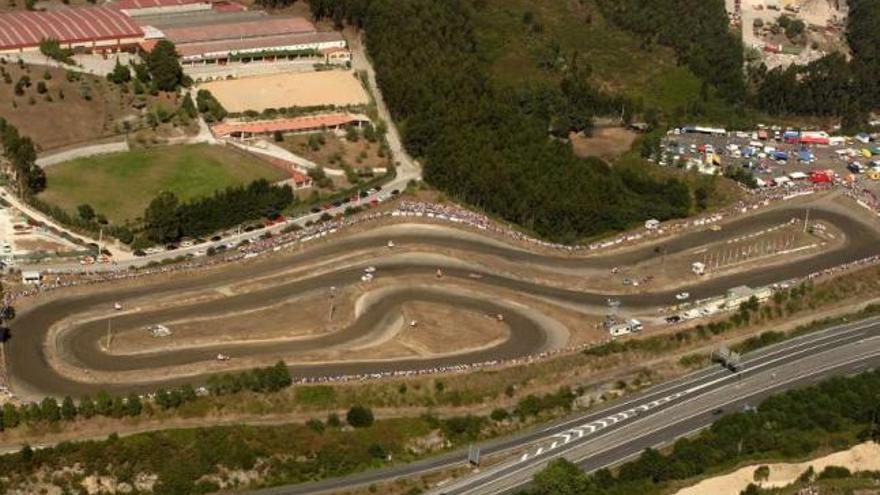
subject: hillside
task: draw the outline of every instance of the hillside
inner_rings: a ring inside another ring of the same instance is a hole
[[[517,85],[526,82],[556,82],[560,76],[554,68],[575,53],[592,69],[590,80],[600,90],[612,93],[623,94],[667,113],[687,107],[688,102],[699,96],[702,81],[687,68],[678,65],[672,48],[655,45],[648,47],[634,35],[611,24],[603,15],[594,0],[489,0],[475,10],[474,26],[480,55],[490,63],[492,79],[502,85]]]
[[[0,58],[0,116],[18,128],[22,135],[31,137],[36,144],[38,152],[91,143],[102,138],[124,135],[126,128],[133,131],[145,126],[145,115],[162,107],[170,116],[178,105],[176,95],[160,93],[154,96],[147,93],[138,94],[127,86],[115,85],[100,77],[59,68],[25,64],[5,56]],[[173,129],[174,136],[181,134],[184,129]]]
[[[408,151],[423,160],[425,181],[451,196],[548,238],[569,242],[630,227],[649,218],[665,219],[686,216],[701,206],[694,203],[694,188],[678,177],[657,177],[642,170],[642,164],[625,167],[610,167],[600,159],[576,157],[566,139],[572,133],[589,132],[596,117],[618,117],[624,108],[631,115],[640,113],[641,104],[623,91],[611,92],[592,84],[597,77],[626,86],[625,71],[595,68],[594,63],[575,49],[565,49],[537,13],[528,14],[525,1],[519,4],[498,0],[312,0],[310,4],[317,18],[342,18],[365,29],[366,44],[376,69],[377,79],[391,112],[400,127]],[[574,16],[546,1],[539,2],[572,34],[579,28],[563,18]],[[514,49],[518,41],[525,58],[519,63],[508,58],[506,45]],[[648,82],[653,77],[645,75],[628,79]],[[614,30],[614,36],[631,41],[624,33]],[[524,40],[523,25],[533,34]],[[601,30],[589,35],[602,38]],[[572,45],[590,42],[571,40]]]

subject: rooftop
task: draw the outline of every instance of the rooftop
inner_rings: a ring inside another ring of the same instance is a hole
[[[210,0],[118,0],[113,6],[121,10],[132,10],[161,7],[168,7],[185,5],[203,3],[210,3]]]
[[[0,49],[13,49],[36,46],[45,39],[56,39],[62,44],[80,42],[127,38],[137,38],[143,36],[143,31],[131,18],[117,9],[102,7],[82,7],[61,9],[50,11],[28,11],[0,14]]]
[[[317,31],[314,25],[306,19],[299,17],[287,17],[285,18],[271,18],[230,23],[213,24],[198,26],[167,28],[163,30],[167,38],[177,45],[189,43],[229,40],[240,40],[263,37],[296,34],[316,33]]]
[[[325,114],[267,121],[235,122],[230,122],[213,125],[211,129],[215,136],[224,137],[240,132],[256,134],[272,133],[276,131],[283,132],[296,132],[344,125],[367,120],[362,116],[344,113],[337,114]]]
[[[343,41],[344,39],[339,32],[319,32],[317,33],[310,33],[263,37],[238,40],[225,40],[191,43],[177,46],[177,51],[183,57],[192,57],[205,54],[227,53],[245,50],[255,50],[309,44],[322,42]]]

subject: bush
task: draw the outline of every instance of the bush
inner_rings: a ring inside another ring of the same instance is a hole
[[[493,421],[500,422],[507,419],[511,416],[506,409],[502,408],[496,408],[491,412],[490,417]]]
[[[374,422],[374,417],[372,411],[368,408],[358,405],[351,407],[346,415],[346,419],[349,425],[356,428],[363,428],[370,427]]]
[[[48,38],[40,42],[39,49],[42,54],[59,62],[71,65],[76,65],[72,58],[73,52],[72,49],[62,48],[57,39]]]

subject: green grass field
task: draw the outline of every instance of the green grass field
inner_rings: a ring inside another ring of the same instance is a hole
[[[74,213],[77,206],[86,203],[115,223],[120,223],[140,217],[148,203],[162,190],[173,191],[182,201],[209,195],[215,191],[229,186],[249,183],[260,178],[275,181],[284,179],[283,172],[260,160],[230,147],[202,145],[167,146],[79,159],[46,168],[48,188],[39,198]]]

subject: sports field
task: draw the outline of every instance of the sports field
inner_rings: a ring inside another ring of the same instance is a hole
[[[160,190],[170,190],[183,200],[209,195],[228,186],[248,183],[260,178],[276,181],[286,178],[282,172],[256,158],[229,147],[198,144],[167,146],[85,158],[47,167],[48,189],[40,195],[41,199],[74,213],[77,206],[86,203],[115,223],[121,223],[128,219],[133,220],[141,216],[145,208]]]

